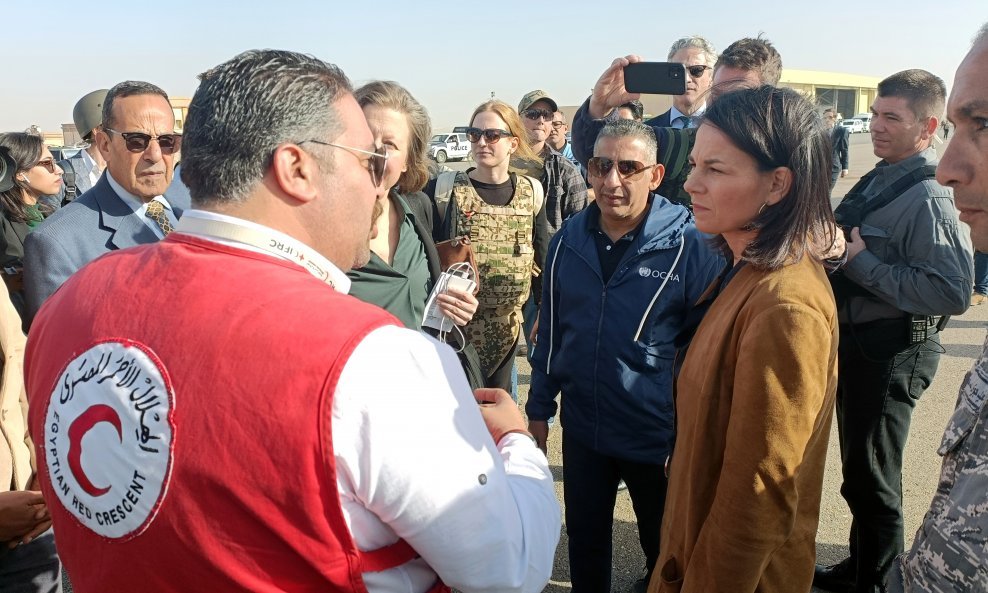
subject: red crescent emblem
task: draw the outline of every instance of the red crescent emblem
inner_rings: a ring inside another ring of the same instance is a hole
[[[115,427],[121,442],[122,442],[122,427],[118,413],[110,406],[101,404],[92,406],[82,413],[70,426],[68,432],[69,444],[67,456],[69,467],[73,476],[79,484],[83,491],[94,497],[101,496],[109,491],[110,487],[98,488],[93,484],[83,470],[81,463],[82,448],[81,443],[83,437],[96,425],[102,422],[107,422]]]

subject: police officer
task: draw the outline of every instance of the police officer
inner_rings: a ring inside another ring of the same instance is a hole
[[[944,457],[940,481],[930,509],[916,535],[911,551],[900,557],[889,579],[889,590],[895,592],[988,591],[988,574],[984,569],[986,547],[988,543],[988,474],[977,469],[988,466],[988,340],[985,348],[961,387],[956,409],[948,425],[938,452]],[[988,252],[988,220],[984,217],[988,206],[988,147],[978,143],[986,114],[984,106],[988,100],[988,23],[976,37],[973,47],[957,71],[948,110],[949,116],[956,129],[937,170],[937,181],[953,189],[961,220],[970,225],[972,241],[979,250]]]
[[[964,312],[969,305],[973,275],[972,248],[966,229],[960,228],[951,190],[933,180],[938,157],[931,145],[943,113],[946,90],[942,79],[922,70],[907,70],[885,78],[878,86],[878,95],[873,104],[871,134],[875,155],[882,159],[846,196],[834,214],[849,235],[846,248],[847,264],[833,280],[840,318],[839,375],[837,413],[842,458],[843,480],[841,491],[853,515],[850,537],[850,557],[835,565],[817,568],[813,584],[828,591],[880,592],[893,559],[904,549],[901,474],[903,452],[915,403],[934,378],[941,350],[937,333],[948,315]]]

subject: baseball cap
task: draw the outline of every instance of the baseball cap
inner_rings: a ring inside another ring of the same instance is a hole
[[[552,111],[558,111],[558,104],[543,90],[535,90],[524,95],[519,104],[518,109],[519,113],[520,113],[530,108],[532,104],[540,100],[544,100],[551,104]]]

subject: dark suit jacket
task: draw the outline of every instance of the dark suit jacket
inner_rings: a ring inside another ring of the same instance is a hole
[[[645,124],[655,128],[667,128],[672,127],[671,122],[671,109],[664,113],[644,122]]]
[[[26,237],[24,248],[24,281],[28,316],[32,319],[44,302],[76,271],[86,264],[111,251],[158,241],[157,236],[114,191],[105,172],[95,186],[77,199],[55,212]],[[188,204],[170,203],[177,219]]]
[[[832,172],[839,173],[840,170],[849,168],[849,141],[850,129],[838,125],[833,128],[831,136],[833,151],[833,159]]]

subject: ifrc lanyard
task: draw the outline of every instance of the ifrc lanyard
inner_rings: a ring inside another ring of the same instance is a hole
[[[179,221],[175,231],[180,232],[205,235],[246,244],[276,256],[284,258],[299,264],[317,278],[335,288],[330,271],[334,266],[330,261],[310,247],[282,233],[268,232],[258,229],[220,220],[199,218],[194,216],[183,216]]]

